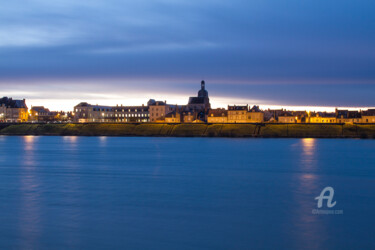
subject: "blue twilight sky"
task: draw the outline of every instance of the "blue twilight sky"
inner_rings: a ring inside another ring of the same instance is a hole
[[[375,106],[375,0],[234,0],[230,1],[214,0],[140,0],[134,1],[118,0],[13,0],[0,3],[0,94],[19,98],[26,97],[30,105],[45,105],[52,108],[69,110],[79,101],[108,104],[144,104],[150,97],[182,104],[187,102],[188,96],[195,95],[201,79],[205,79],[213,106],[223,106],[227,103],[293,106],[364,107]]]

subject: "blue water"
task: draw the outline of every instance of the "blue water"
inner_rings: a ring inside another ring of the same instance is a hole
[[[233,139],[211,138],[129,138],[107,137],[1,137],[0,144],[0,249],[241,249],[375,249],[375,140],[327,139]],[[329,209],[340,210],[343,214],[313,214],[312,210],[318,207],[315,199],[326,185],[333,187],[336,206]]]

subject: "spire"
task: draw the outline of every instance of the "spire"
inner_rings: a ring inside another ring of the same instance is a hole
[[[203,79],[201,82],[201,90],[198,91],[198,97],[208,97],[208,93],[205,89],[205,82]]]

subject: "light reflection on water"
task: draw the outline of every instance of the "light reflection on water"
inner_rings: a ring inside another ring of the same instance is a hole
[[[375,211],[375,203],[370,201],[375,197],[374,141],[368,140],[273,139],[167,138],[67,137],[1,137],[0,143],[2,162],[0,166],[0,231],[8,233],[0,236],[0,249],[65,249],[69,248],[110,249],[250,249],[289,249],[337,247],[354,249],[357,241],[361,241],[363,246],[369,248],[373,242],[367,225],[375,223],[375,219],[362,211]],[[352,215],[335,218],[314,216],[311,212],[316,207],[315,198],[326,184],[337,187],[338,203],[347,211],[351,211]],[[357,173],[359,168],[366,173],[365,177]],[[361,162],[360,166],[351,164],[354,160]],[[340,193],[351,197],[347,201]],[[356,224],[355,230],[349,224]]]
[[[78,136],[63,136],[62,139],[63,137],[63,141],[71,144],[71,146],[76,146],[79,138]]]
[[[24,141],[24,150],[29,151],[33,150],[33,148],[35,140],[37,140],[38,137],[34,136],[24,136],[22,137]]]
[[[38,247],[38,240],[41,229],[40,221],[41,221],[40,201],[41,195],[39,176],[37,172],[37,166],[36,153],[38,145],[35,144],[38,140],[38,137],[32,136],[23,136],[23,155],[21,155],[21,161],[20,168],[21,166],[20,183],[21,196],[20,198],[22,210],[20,212],[20,224],[19,222],[20,233],[25,240],[22,245],[22,247],[27,248],[27,246],[31,246]]]
[[[323,241],[325,240],[326,230],[324,223],[318,222],[318,217],[312,214],[312,210],[315,206],[314,198],[319,190],[319,175],[316,174],[318,154],[317,156],[317,139],[311,138],[305,138],[300,140],[298,147],[300,150],[298,165],[300,174],[297,174],[296,183],[293,189],[294,205],[291,210],[296,238],[294,248],[298,249],[302,249],[306,247],[318,249],[325,247],[320,242],[319,238]]]
[[[99,139],[100,145],[101,147],[105,147],[107,144],[107,137],[105,136],[100,136]]]

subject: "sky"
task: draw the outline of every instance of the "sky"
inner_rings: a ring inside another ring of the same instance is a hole
[[[194,96],[199,89],[201,80],[205,79],[212,107],[224,107],[228,104],[257,104],[263,107],[305,107],[331,109],[335,107],[375,107],[375,0],[283,0],[214,0],[136,0],[13,0],[0,3],[0,96],[26,99],[29,106],[43,105],[55,110],[70,110],[81,101],[106,105],[139,105],[151,99],[166,100],[170,103],[186,104],[189,96]]]

